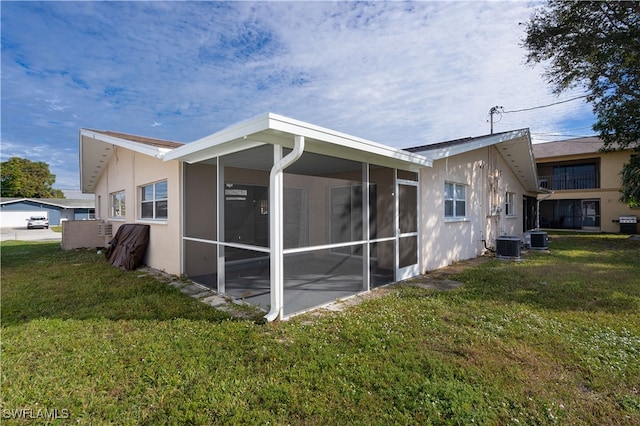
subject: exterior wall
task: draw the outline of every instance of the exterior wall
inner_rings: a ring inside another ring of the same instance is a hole
[[[433,168],[425,168],[420,172],[421,195],[420,205],[421,225],[421,269],[423,273],[427,271],[447,266],[454,262],[479,256],[485,251],[483,239],[489,247],[495,247],[495,238],[504,235],[523,237],[523,221],[522,200],[524,195],[535,195],[525,191],[503,158],[494,147],[487,147],[448,158],[434,161]],[[464,219],[446,219],[444,215],[444,182],[448,182],[466,185],[466,215]],[[508,218],[505,213],[506,192],[515,193],[515,214]]]
[[[117,232],[117,228],[124,223],[142,223],[150,225],[150,241],[143,263],[153,268],[177,275],[181,274],[181,182],[180,163],[176,161],[164,162],[160,159],[155,158],[119,147],[109,163],[96,186],[95,192],[96,198],[96,219],[100,219],[113,225],[113,236]],[[156,182],[167,179],[168,187],[168,220],[153,220],[141,219],[140,204],[140,186]],[[125,214],[123,218],[115,218],[111,216],[111,194],[125,190]],[[113,237],[105,237],[105,244]]]
[[[552,163],[599,158],[600,188],[572,190],[555,190],[551,196],[539,195],[538,200],[566,200],[570,199],[589,200],[600,200],[601,231],[616,233],[620,231],[619,224],[612,222],[622,215],[637,215],[640,219],[640,209],[633,209],[619,201],[620,177],[619,173],[622,169],[624,163],[629,161],[632,151],[620,151],[622,152],[600,153],[601,152],[576,155],[535,159],[538,167],[544,168],[545,163]]]
[[[61,246],[63,250],[69,250],[78,248],[95,247],[104,247],[104,239],[105,238],[98,236],[98,227],[101,221],[89,220],[80,220],[76,221],[72,220],[67,220],[62,222],[62,237]]]

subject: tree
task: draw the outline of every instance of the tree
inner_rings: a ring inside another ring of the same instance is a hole
[[[51,188],[55,181],[55,175],[50,173],[48,164],[44,162],[35,162],[17,157],[13,157],[8,160],[0,164],[1,180],[1,196],[6,197],[45,198],[64,198],[64,194],[60,190]]]
[[[593,128],[604,142],[604,150],[631,148],[640,154],[640,1],[572,1],[550,0],[543,8],[537,10],[526,24],[526,35],[522,45],[528,50],[527,64],[547,63],[544,75],[556,94],[578,87],[583,87],[587,93],[587,101],[592,104],[597,121]],[[638,180],[632,172],[638,168],[631,161],[625,165],[621,174],[622,180],[621,200],[626,203],[640,205]]]
[[[626,164],[621,173],[623,182],[628,182],[628,184],[623,186],[621,190],[622,194],[621,199],[627,201],[630,207],[640,207],[640,155],[635,154],[631,157],[630,162]]]

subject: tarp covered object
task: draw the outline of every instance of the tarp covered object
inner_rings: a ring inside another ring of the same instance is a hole
[[[149,225],[131,224],[123,224],[118,229],[114,238],[109,242],[105,255],[108,262],[117,267],[127,270],[134,270],[140,265],[147,249],[149,237]]]

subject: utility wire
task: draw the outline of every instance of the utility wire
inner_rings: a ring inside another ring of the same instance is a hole
[[[510,111],[504,111],[503,109],[502,113],[514,113],[527,111],[539,109],[548,107],[560,104],[565,103],[584,98],[585,98],[589,95],[583,95],[581,96],[580,96],[561,101],[555,102],[550,104],[533,107]]]

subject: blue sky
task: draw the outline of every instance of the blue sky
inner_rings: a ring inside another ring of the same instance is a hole
[[[520,47],[525,22],[540,3],[519,1],[461,2],[450,1],[396,2],[20,2],[1,1],[2,46],[1,161],[14,156],[47,162],[57,178],[55,188],[78,189],[78,129],[83,128],[118,131],[187,143],[233,124],[269,111],[400,148],[489,133],[488,110],[498,105],[509,111],[545,105],[582,95],[580,90],[555,96],[542,77],[544,68],[524,65],[526,51]],[[536,142],[593,134],[591,107],[581,99],[544,108],[495,116],[494,132],[530,127]]]

